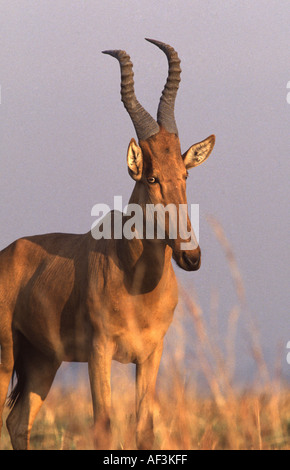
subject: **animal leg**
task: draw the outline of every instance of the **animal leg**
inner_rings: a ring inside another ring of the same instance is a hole
[[[18,352],[21,356],[21,365],[23,369],[21,375],[23,382],[20,387],[20,393],[13,408],[8,417],[6,425],[9,432],[12,444],[14,450],[25,450],[29,449],[29,445],[30,435],[33,423],[36,416],[51,387],[55,375],[60,364],[52,359],[47,357],[27,343],[23,349]]]
[[[7,395],[9,384],[12,376],[13,370],[14,361],[13,356],[13,350],[12,341],[0,337],[0,348],[1,346],[0,355],[0,438],[1,436],[1,431],[3,422],[2,417],[4,407]]]
[[[137,449],[151,449],[154,441],[153,416],[153,412],[155,387],[160,361],[163,349],[163,342],[161,342],[147,359],[146,361],[140,364],[137,364],[136,373],[136,400],[137,422]]]
[[[88,364],[91,389],[93,405],[94,419],[94,435],[95,447],[98,449],[109,449],[111,440],[110,423],[111,395],[111,385],[110,381],[111,369],[111,364],[113,353],[113,345],[106,341],[96,340],[92,348],[89,359]]]

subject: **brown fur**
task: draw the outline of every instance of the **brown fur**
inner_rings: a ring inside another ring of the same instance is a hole
[[[0,417],[4,405],[13,368],[19,380],[10,398],[11,411],[7,420],[7,425],[14,450],[29,448],[29,438],[34,419],[49,391],[58,368],[62,361],[88,362],[96,433],[99,423],[109,422],[110,412],[110,369],[112,359],[125,363],[136,363],[137,441],[138,448],[151,448],[153,444],[153,403],[155,384],[162,351],[163,339],[171,322],[178,298],[177,284],[172,264],[172,255],[181,268],[191,271],[200,268],[200,247],[187,253],[187,263],[180,249],[180,240],[126,240],[95,240],[90,232],[84,235],[62,234],[51,234],[23,238],[14,242],[0,253],[0,342],[2,350],[2,362],[0,366]],[[181,151],[178,137],[162,129],[158,134],[140,143],[142,166],[142,177],[134,178],[136,182],[130,201],[145,207],[145,203],[186,204],[186,170]],[[159,182],[153,185],[147,181],[150,176],[156,176]]]

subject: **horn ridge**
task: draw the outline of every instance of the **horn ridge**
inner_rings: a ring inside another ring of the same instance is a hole
[[[176,96],[179,86],[181,70],[180,65],[180,60],[176,51],[172,46],[156,40],[145,38],[145,39],[158,47],[166,54],[168,61],[168,77],[161,96],[157,113],[157,122],[165,128],[168,132],[178,134],[177,126],[175,121],[174,110]]]
[[[107,50],[102,53],[110,55],[117,59],[119,61],[121,72],[121,99],[126,109],[130,116],[136,131],[139,140],[145,140],[159,132],[159,125],[152,117],[142,106],[138,101],[135,95],[134,86],[134,80],[133,65],[129,55],[124,50]]]

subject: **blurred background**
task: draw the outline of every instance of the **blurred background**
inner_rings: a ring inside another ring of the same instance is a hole
[[[1,77],[0,216],[0,250],[21,236],[51,232],[86,233],[92,225],[91,209],[95,203],[105,203],[113,207],[113,195],[122,195],[125,206],[134,186],[127,173],[126,156],[128,143],[135,134],[131,121],[120,100],[120,74],[118,62],[100,52],[106,49],[125,49],[130,55],[134,65],[136,95],[144,107],[155,117],[159,100],[167,75],[167,60],[159,49],[144,41],[146,36],[169,43],[177,50],[181,59],[182,78],[175,109],[182,151],[213,133],[217,136],[214,151],[204,164],[192,170],[188,182],[188,202],[200,205],[200,243],[202,251],[202,267],[197,273],[186,273],[175,267],[181,286],[181,302],[176,314],[177,321],[189,321],[181,314],[188,295],[194,302],[219,348],[226,351],[228,364],[232,364],[232,379],[237,385],[246,386],[254,380],[257,363],[266,367],[270,376],[277,374],[286,382],[290,382],[290,366],[286,360],[290,338],[289,303],[289,154],[290,105],[287,101],[287,84],[290,79],[289,2],[282,0],[223,2],[216,0],[190,0],[96,1],[0,0],[1,43],[0,52]],[[193,347],[201,341],[197,323],[179,334],[171,329],[167,337],[163,364],[181,347],[185,362]],[[192,365],[185,368],[186,380],[201,384]],[[65,376],[72,381],[77,369],[73,364]],[[230,336],[235,346],[229,348]]]

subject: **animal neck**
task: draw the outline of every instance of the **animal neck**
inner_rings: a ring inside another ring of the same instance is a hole
[[[121,261],[126,277],[134,292],[142,293],[152,291],[157,285],[167,269],[172,269],[171,261],[172,255],[172,249],[166,244],[165,240],[151,239],[146,239],[146,234],[144,229],[143,234],[143,238],[136,238],[128,239],[125,237],[117,241],[117,245],[118,257]],[[137,204],[144,209],[146,205],[143,195],[141,194],[136,185],[128,204]],[[123,224],[131,217],[123,216]],[[145,225],[145,215],[143,221]]]

